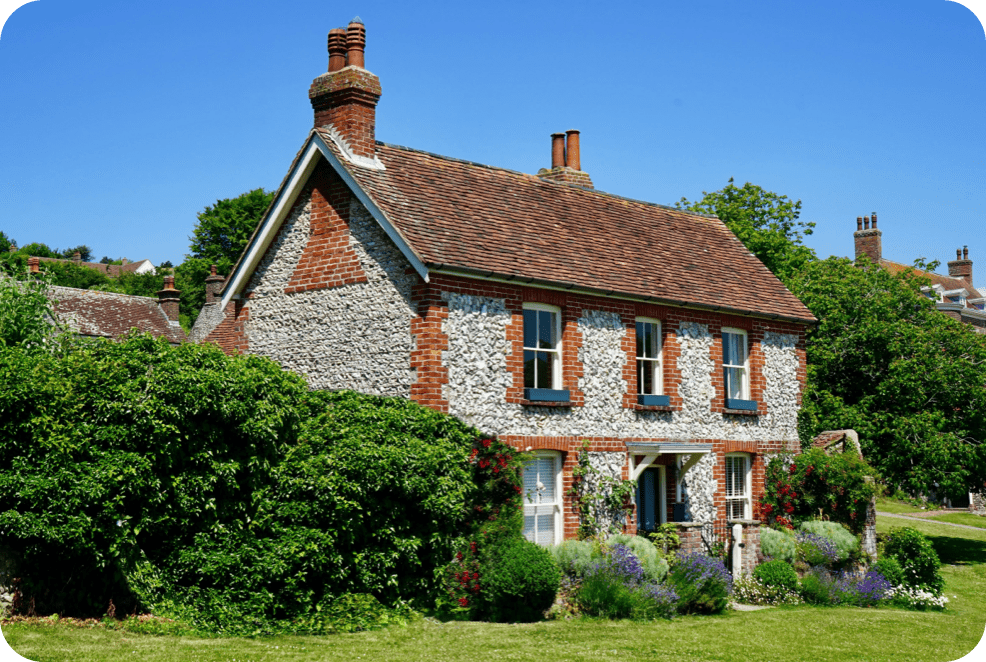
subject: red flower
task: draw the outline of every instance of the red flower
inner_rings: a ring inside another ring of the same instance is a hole
[[[810,475],[814,469],[813,465],[809,465],[809,466],[806,471],[806,475]]]
[[[458,599],[458,600],[460,607],[467,607],[469,603],[468,598],[463,597]]]
[[[497,467],[493,467],[495,468],[493,469],[494,473],[499,473],[500,468],[498,465]]]
[[[488,449],[490,447],[491,443],[490,439],[483,439],[482,442],[483,447]]]
[[[793,512],[794,508],[791,504],[787,504],[784,509],[788,514],[794,513]]]
[[[484,469],[488,467],[490,463],[488,459],[484,458],[479,461],[479,466]]]
[[[763,508],[763,512],[768,515],[773,511],[773,506],[774,505],[768,504]]]
[[[521,487],[519,485],[515,485],[514,488],[517,494],[520,494],[522,491]]]
[[[471,452],[470,459],[471,460],[475,458],[478,453],[478,449],[474,448],[473,448]]]
[[[473,541],[473,542],[470,543],[470,549],[473,554],[477,553],[477,543]]]
[[[791,499],[795,499],[797,498],[797,494],[793,492],[791,492],[790,497]]]
[[[463,556],[462,552],[458,552],[456,555],[457,560],[462,561],[464,557]]]

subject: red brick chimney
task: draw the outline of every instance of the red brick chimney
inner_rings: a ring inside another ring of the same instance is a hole
[[[353,154],[373,159],[375,152],[375,109],[382,92],[378,77],[365,69],[364,54],[366,40],[364,24],[357,16],[345,29],[339,28],[330,31],[328,37],[329,64],[327,72],[314,79],[309,91],[309,96],[314,112],[314,126],[318,128],[331,126],[347,143]]]
[[[219,294],[223,287],[225,280],[224,276],[217,275],[217,265],[210,265],[210,275],[206,277],[205,281],[206,287],[206,304],[216,303],[220,299]]]
[[[158,301],[161,308],[170,321],[175,322],[179,321],[180,292],[174,288],[174,277],[169,275],[164,277],[163,289],[158,292]]]
[[[40,269],[40,258],[36,257],[28,257],[28,269],[31,274],[39,273]]]
[[[72,261],[78,264],[81,260],[81,254],[79,251],[75,251],[72,256]]]
[[[968,247],[964,245],[963,249],[957,249],[956,254],[956,260],[948,262],[949,277],[965,280],[971,287],[973,283],[973,264],[968,255]]]
[[[542,169],[537,173],[540,178],[550,181],[572,184],[580,187],[592,189],[593,185],[588,174],[580,170],[580,159],[579,130],[567,130],[565,134],[557,133],[551,135],[552,141],[552,166],[550,170]]]
[[[857,229],[854,233],[855,247],[855,257],[857,261],[865,254],[872,263],[878,263],[882,256],[882,231],[877,229],[877,217],[876,212],[872,212],[872,228],[871,225],[871,217],[857,217]]]

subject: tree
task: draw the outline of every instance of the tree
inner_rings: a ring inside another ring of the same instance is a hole
[[[789,280],[789,286],[821,322],[807,333],[807,385],[799,418],[799,431],[803,445],[823,429],[853,428],[858,431],[864,456],[892,485],[911,493],[954,498],[981,487],[986,468],[986,360],[986,337],[938,312],[919,288],[929,282],[911,271],[897,277],[864,261],[859,268],[847,259],[833,258],[808,264]]]
[[[190,238],[190,254],[186,255],[186,260],[175,269],[176,286],[182,293],[182,324],[187,330],[193,324],[205,302],[205,278],[210,274],[210,265],[217,265],[218,273],[228,276],[254,231],[273,199],[274,193],[258,188],[231,199],[218,200],[213,206],[207,206],[198,216],[198,221]]]
[[[47,245],[43,243],[35,242],[19,248],[17,252],[25,255],[46,258],[52,258],[61,259],[62,255],[56,250],[52,249]]]
[[[773,193],[748,182],[741,187],[736,187],[731,177],[723,189],[713,192],[703,192],[703,197],[697,201],[689,201],[684,197],[674,205],[678,208],[717,216],[758,259],[779,278],[785,282],[808,263],[816,259],[815,251],[803,244],[803,237],[812,234],[815,223],[799,221],[801,201],[792,201],[786,196]]]
[[[47,275],[33,276],[25,273],[6,275],[0,269],[0,348],[19,346],[25,349],[30,349],[42,346],[52,338],[59,329],[53,310],[54,304],[49,295],[51,282]]]
[[[0,254],[5,253],[9,253],[11,246],[16,246],[16,242],[2,231],[0,231]]]
[[[86,262],[90,261],[92,257],[92,249],[88,246],[83,244],[74,247],[68,248],[60,252],[60,257],[71,260],[76,252],[80,253],[80,257],[81,261]]]

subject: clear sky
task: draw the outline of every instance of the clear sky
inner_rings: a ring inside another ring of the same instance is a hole
[[[943,0],[793,2],[789,0],[644,2],[330,2],[38,0],[16,10],[0,35],[0,228],[22,244],[40,240],[56,248],[88,243],[97,255],[179,263],[197,215],[205,206],[257,187],[276,189],[313,123],[307,90],[312,79],[327,69],[326,33],[360,15],[367,27],[366,67],[381,78],[383,93],[376,117],[379,140],[531,173],[550,165],[550,133],[576,127],[582,131],[582,164],[600,190],[664,204],[721,188],[731,176],[804,201],[802,218],[819,224],[808,243],[822,255],[852,255],[855,217],[878,211],[886,258],[908,263],[917,257],[947,261],[959,246],[968,244],[978,283],[986,285],[986,131],[986,35],[969,8]]]

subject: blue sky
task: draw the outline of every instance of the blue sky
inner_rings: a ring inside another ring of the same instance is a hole
[[[965,243],[977,265],[977,283],[986,284],[986,126],[986,36],[972,11],[947,0],[791,2],[787,0],[606,3],[255,2],[38,0],[16,10],[0,33],[0,228],[22,244],[38,240],[59,248],[86,242],[101,256],[181,262],[198,212],[207,205],[257,187],[276,189],[313,121],[306,91],[312,79],[326,70],[326,33],[359,14],[367,25],[366,66],[380,77],[384,93],[377,112],[377,139],[531,173],[550,165],[550,133],[576,127],[582,131],[582,164],[600,190],[664,204],[722,187],[731,176],[803,201],[802,219],[818,223],[808,243],[822,255],[851,255],[855,217],[877,211],[884,234],[884,257],[908,263],[918,256],[946,261]]]

